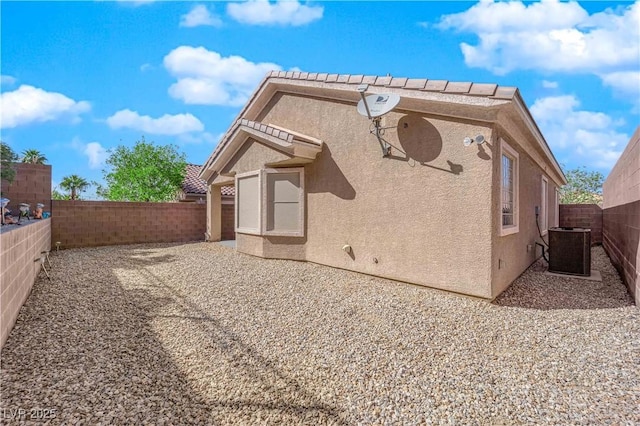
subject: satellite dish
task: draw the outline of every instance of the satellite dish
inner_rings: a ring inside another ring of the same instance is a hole
[[[396,94],[373,94],[365,97],[358,102],[357,109],[358,113],[366,117],[376,118],[386,114],[395,108],[400,101],[400,96]]]
[[[479,135],[476,136],[475,139],[476,144],[480,145],[484,143],[485,141],[485,140],[484,136],[479,134]]]
[[[469,146],[470,146],[473,141],[470,137],[465,137],[463,141],[464,146],[468,147]]]

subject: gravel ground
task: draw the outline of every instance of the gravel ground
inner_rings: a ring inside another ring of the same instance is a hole
[[[258,259],[216,244],[196,243],[179,245],[144,245],[68,250],[53,254],[52,281],[38,280],[2,352],[0,415],[6,424],[16,409],[26,410],[28,419],[31,409],[56,409],[52,424],[466,424],[640,424],[640,310],[634,306],[601,247],[593,248],[593,268],[602,271],[603,283],[544,276],[541,265],[534,265],[501,297],[493,303],[307,263]]]

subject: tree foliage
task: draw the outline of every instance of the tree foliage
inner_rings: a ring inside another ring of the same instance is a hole
[[[106,186],[98,191],[99,195],[109,200],[116,201],[147,201],[158,202],[175,200],[180,189],[186,173],[186,161],[184,153],[178,152],[177,147],[173,145],[158,146],[147,142],[143,138],[131,148],[123,146],[119,146],[110,152],[110,157],[106,160],[107,168],[103,171]]]
[[[13,167],[12,163],[18,160],[18,156],[12,149],[9,145],[4,142],[0,141],[0,175],[1,179],[11,183],[15,177],[15,170]]]
[[[41,164],[45,164],[47,158],[41,152],[36,149],[28,149],[22,152],[22,163]]]
[[[79,199],[79,194],[87,189],[90,185],[88,181],[81,177],[77,175],[73,174],[65,177],[61,180],[60,187],[65,190],[69,191],[70,199],[75,200]]]
[[[71,198],[70,194],[66,194],[62,192],[61,192],[56,188],[52,190],[52,194],[51,196],[53,200],[70,200]]]
[[[601,204],[603,199],[602,196],[602,187],[604,180],[602,173],[595,171],[589,171],[582,167],[565,171],[565,175],[567,178],[568,184],[562,187],[560,191],[561,195],[560,204]]]

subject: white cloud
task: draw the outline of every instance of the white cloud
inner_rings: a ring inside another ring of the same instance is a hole
[[[181,16],[180,23],[180,27],[214,26],[217,27],[222,26],[222,20],[217,16],[213,14],[209,11],[205,5],[197,5],[192,8],[190,12],[186,14]]]
[[[611,73],[637,70],[640,59],[640,2],[615,9],[608,9],[591,15],[576,2],[561,2],[550,0],[525,5],[520,2],[503,2],[481,1],[464,12],[442,16],[437,26],[441,29],[449,29],[476,34],[479,40],[477,44],[460,43],[467,66],[487,69],[500,75],[519,69],[540,70],[548,72],[591,73],[601,76]]]
[[[624,120],[616,120],[605,113],[579,110],[580,102],[574,95],[564,95],[541,98],[536,100],[530,109],[545,138],[562,163],[563,156],[583,165],[606,169],[610,169],[616,162],[629,139],[629,135],[618,132],[614,129],[624,124]]]
[[[612,87],[614,91],[622,95],[626,95],[632,99],[634,99],[638,102],[640,102],[640,71],[624,71],[620,72],[614,72],[601,75],[603,82],[606,86]]]
[[[11,85],[15,84],[17,80],[15,77],[8,75],[0,75],[0,84],[3,85]]]
[[[153,69],[153,66],[151,64],[147,63],[144,64],[140,66],[140,70],[141,72],[145,72]]]
[[[234,19],[240,23],[254,25],[282,25],[301,26],[322,18],[324,9],[322,6],[310,6],[306,4],[301,4],[297,1],[293,0],[277,0],[274,4],[266,0],[250,0],[240,3],[229,3],[227,6],[227,13]]]
[[[558,88],[558,83],[554,81],[543,80],[542,83],[543,88],[552,89]]]
[[[272,63],[255,63],[239,56],[222,57],[219,53],[200,47],[180,46],[169,53],[164,59],[164,65],[170,74],[177,78],[177,82],[170,86],[169,93],[173,98],[180,99],[189,104],[221,105],[240,106],[246,102],[249,96],[269,70],[282,70],[279,65]]]
[[[62,94],[54,92],[48,92],[42,89],[27,85],[21,85],[18,89],[0,94],[0,109],[2,112],[0,128],[11,128],[36,122],[45,122],[67,117],[74,121],[79,121],[79,115],[90,110],[90,104],[85,101],[76,101]]]
[[[191,114],[182,114],[172,115],[166,114],[158,118],[153,118],[149,116],[141,116],[137,112],[125,109],[117,112],[106,120],[108,125],[112,128],[116,129],[121,128],[128,128],[142,131],[150,134],[171,135],[178,135],[191,132],[199,132],[204,130],[204,124]]]
[[[86,143],[76,136],[67,144],[63,147],[73,149],[74,151],[87,157],[89,168],[94,169],[100,168],[105,162],[108,156],[108,150],[102,146],[99,142],[92,142]]]
[[[107,150],[98,142],[89,142],[85,147],[83,153],[88,157],[89,161],[89,167],[92,169],[96,169],[101,167],[104,163],[108,156]]]

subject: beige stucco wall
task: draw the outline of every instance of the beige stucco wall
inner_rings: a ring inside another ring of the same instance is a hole
[[[259,143],[250,137],[221,171],[221,176],[216,177],[213,182],[215,184],[220,184],[228,182],[229,178],[222,175],[233,173],[241,173],[260,169],[266,163],[278,162],[289,159],[290,157],[282,153],[276,151]]]
[[[236,233],[236,249],[244,253],[265,258],[297,260],[302,261],[306,260],[306,237],[301,238],[295,237],[264,237],[256,235]]]
[[[221,187],[217,186],[209,185],[207,192],[207,210],[206,239],[209,241],[220,241],[222,238],[222,204]]]
[[[237,247],[239,251],[260,256],[294,258],[483,297],[491,297],[491,242],[492,218],[491,190],[493,151],[489,142],[479,149],[476,145],[464,148],[463,138],[481,133],[491,141],[491,128],[486,124],[455,121],[398,111],[386,115],[383,124],[387,128],[385,139],[408,153],[408,157],[394,148],[393,158],[383,158],[376,138],[369,133],[370,121],[357,114],[354,104],[277,94],[257,121],[273,124],[321,139],[326,144],[314,163],[305,166],[306,202],[306,242],[298,238],[265,239],[249,235],[237,235]],[[254,170],[271,161],[275,152],[253,141],[227,167],[226,173]],[[346,243],[353,248],[351,255],[341,249]]]
[[[0,348],[3,346],[16,321],[20,309],[29,295],[42,264],[33,260],[40,258],[41,252],[50,250],[51,244],[51,219],[45,219],[37,222],[24,225],[0,234],[1,265],[0,276],[0,303],[1,307],[0,332]]]
[[[491,266],[493,277],[492,293],[491,297],[495,297],[503,291],[542,254],[541,248],[536,248],[536,241],[542,243],[536,223],[535,206],[541,206],[542,194],[542,175],[546,176],[548,180],[547,204],[548,216],[548,228],[554,227],[556,216],[556,202],[555,191],[558,185],[549,174],[545,173],[522,147],[519,141],[513,138],[506,131],[496,131],[496,140],[503,140],[519,153],[519,232],[509,235],[501,236],[500,231],[502,218],[500,209],[501,201],[501,173],[500,142],[496,142],[497,154],[493,160],[492,210],[493,216],[493,257]],[[542,237],[548,244],[548,233]]]

